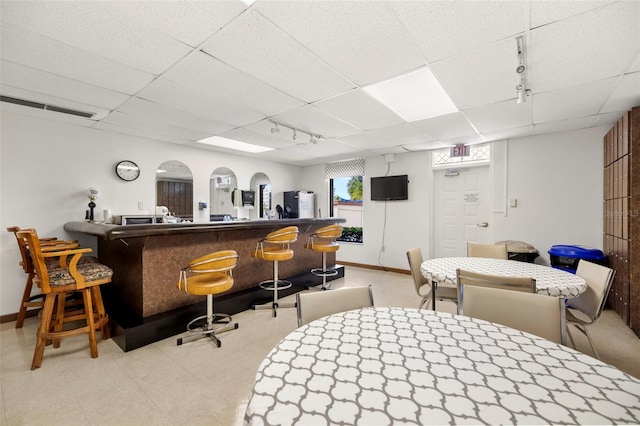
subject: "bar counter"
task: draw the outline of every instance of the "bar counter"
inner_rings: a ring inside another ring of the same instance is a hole
[[[298,241],[292,245],[295,254],[293,260],[279,263],[279,276],[284,279],[291,279],[295,284],[289,292],[279,292],[284,296],[320,283],[321,279],[310,275],[309,271],[322,265],[321,254],[303,247],[308,239],[318,228],[332,224],[345,222],[344,218],[321,218],[315,219],[252,220],[223,222],[133,225],[124,226],[78,221],[65,223],[64,229],[69,232],[75,232],[98,237],[98,260],[114,270],[112,283],[104,288],[108,312],[116,324],[115,336],[129,328],[164,320],[163,328],[170,328],[176,331],[160,333],[154,341],[184,331],[184,324],[199,314],[198,310],[205,298],[186,294],[176,288],[179,272],[190,260],[218,250],[235,250],[239,256],[237,265],[234,271],[234,286],[228,291],[215,297],[217,311],[233,314],[248,309],[258,298],[267,301],[273,294],[259,288],[258,283],[273,278],[273,264],[250,256],[258,241],[274,230],[287,226],[297,226],[299,230]],[[116,338],[116,342],[125,350],[136,349],[141,343],[121,342]],[[327,265],[335,267],[335,252],[327,255]],[[171,322],[178,322],[180,327],[168,326]],[[342,267],[338,277],[344,276]]]

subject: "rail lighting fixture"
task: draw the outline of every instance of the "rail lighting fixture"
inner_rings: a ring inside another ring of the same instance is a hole
[[[517,54],[517,61],[516,72],[518,76],[518,82],[515,87],[517,94],[517,103],[520,104],[526,102],[526,97],[530,91],[527,87],[526,68],[526,60],[524,40],[524,35],[516,36]]]
[[[278,126],[284,127],[289,129],[293,131],[292,140],[296,141],[299,133],[307,134],[310,137],[309,142],[316,145],[319,139],[324,139],[323,135],[316,134],[287,125],[273,121],[272,119],[268,121],[273,124],[274,128],[271,128],[271,133],[279,133],[280,131]]]

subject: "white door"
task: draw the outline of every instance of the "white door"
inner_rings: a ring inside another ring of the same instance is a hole
[[[485,243],[491,243],[491,236],[490,207],[491,203],[490,191],[489,166],[462,169],[457,174],[441,170],[435,172],[434,208],[435,212],[434,224],[435,248],[435,257],[466,256],[466,245],[467,241]]]

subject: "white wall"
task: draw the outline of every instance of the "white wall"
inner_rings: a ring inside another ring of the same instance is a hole
[[[139,214],[137,202],[142,202],[144,210],[154,212],[156,168],[165,160],[180,160],[192,170],[194,182],[194,221],[208,221],[208,210],[198,211],[198,201],[210,201],[209,183],[211,173],[218,167],[227,167],[237,175],[239,188],[249,188],[251,177],[258,172],[266,174],[271,180],[274,193],[274,204],[282,203],[283,191],[291,189],[291,182],[300,182],[302,168],[282,164],[112,133],[26,117],[3,111],[1,118],[1,148],[0,251],[1,256],[0,285],[0,316],[17,312],[25,280],[25,276],[18,264],[19,256],[14,236],[4,230],[9,226],[35,227],[40,235],[79,240],[85,246],[96,248],[95,238],[65,232],[62,227],[67,221],[83,220],[88,202],[88,189],[93,186],[100,190],[96,211],[100,212],[107,207],[114,214]],[[134,160],[141,169],[141,175],[135,182],[124,182],[115,175],[115,164],[123,159]]]

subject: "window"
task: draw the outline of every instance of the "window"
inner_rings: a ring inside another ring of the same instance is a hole
[[[259,187],[259,195],[260,199],[259,201],[261,208],[260,207],[259,217],[264,218],[262,217],[267,217],[268,212],[271,210],[272,201],[271,196],[271,184],[260,184]]]
[[[330,217],[341,217],[347,219],[343,226],[343,234],[339,240],[340,241],[359,243],[363,243],[362,214],[362,198],[363,176],[335,177],[329,181],[331,202],[330,205]]]

